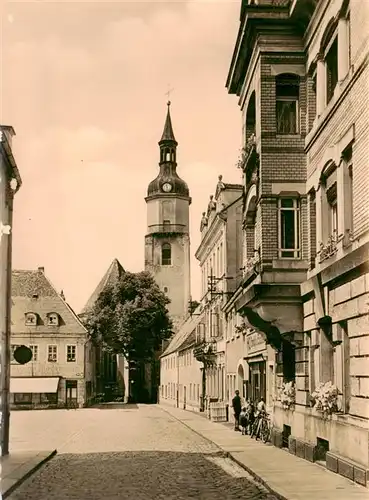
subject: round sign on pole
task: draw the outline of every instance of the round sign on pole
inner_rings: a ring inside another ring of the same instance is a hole
[[[13,355],[15,360],[16,361],[20,364],[25,364],[32,360],[32,350],[28,347],[24,345],[21,345],[16,348]]]

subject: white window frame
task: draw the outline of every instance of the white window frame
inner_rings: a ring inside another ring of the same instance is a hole
[[[36,313],[28,312],[30,313],[26,313],[25,318],[25,325],[28,326],[37,326],[37,315]],[[33,318],[34,320],[34,322],[29,320],[31,319],[29,318]]]
[[[325,49],[324,54],[324,58],[325,80],[324,85],[325,83],[325,106],[328,106],[333,99],[337,88],[339,84],[339,55],[338,33],[338,29],[337,27]],[[327,82],[328,84],[328,73],[327,56],[331,49],[333,44],[337,40],[337,82],[331,97],[328,101]]]
[[[77,345],[75,344],[68,344],[66,347],[66,361],[69,363],[73,363],[77,362]],[[74,359],[68,359],[68,352],[69,348],[74,348]]]
[[[31,348],[32,354],[32,360],[30,361],[34,361],[36,362],[38,361],[39,347],[37,344],[33,344],[29,345],[30,350]]]
[[[50,326],[59,326],[59,315],[56,313],[52,312],[47,315],[47,325]],[[54,317],[56,321],[55,323],[51,321]]]
[[[295,136],[300,134],[300,121],[299,117],[300,115],[300,111],[299,98],[295,98],[286,96],[284,96],[276,98],[276,103],[279,102],[292,102],[295,104],[296,110],[295,108],[296,118],[296,131],[294,132],[286,133],[278,131],[277,122],[277,115],[276,118],[276,135],[279,136],[291,135]],[[277,103],[276,106],[277,108]]]
[[[301,209],[299,197],[283,196],[278,199],[278,250],[279,258],[284,259],[301,259]],[[282,248],[282,230],[281,217],[282,213],[288,211],[295,211],[294,227],[295,235],[294,233],[295,244],[295,248],[291,249],[286,249]],[[293,200],[293,207],[282,207],[282,200]],[[293,256],[288,256],[282,255],[287,252],[293,253]]]
[[[58,362],[58,346],[55,344],[49,344],[47,347],[47,361],[50,362]]]

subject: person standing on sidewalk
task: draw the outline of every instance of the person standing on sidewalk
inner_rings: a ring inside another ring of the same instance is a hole
[[[239,391],[237,390],[236,389],[235,394],[235,395],[232,400],[232,405],[234,412],[235,423],[235,427],[234,429],[235,431],[239,431],[239,419],[242,407],[242,404],[241,399],[239,395]]]

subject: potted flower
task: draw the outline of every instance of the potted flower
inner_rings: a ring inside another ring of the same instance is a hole
[[[281,402],[283,408],[286,409],[290,409],[295,403],[295,385],[293,381],[289,382],[283,383],[279,393],[279,399]]]
[[[313,407],[319,412],[323,414],[323,418],[326,418],[333,413],[338,412],[338,389],[331,381],[324,383],[320,383],[312,394],[311,397]]]

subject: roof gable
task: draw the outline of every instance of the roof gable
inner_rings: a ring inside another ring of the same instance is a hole
[[[76,314],[60,295],[49,280],[41,270],[14,270],[12,273],[12,294],[11,329],[12,333],[28,333],[32,328],[32,332],[46,333],[87,334],[87,331]],[[33,313],[38,316],[40,323],[36,326],[25,326],[25,313]],[[58,326],[52,326],[47,324],[47,316],[51,313],[55,313],[60,317],[60,322]]]
[[[93,308],[100,295],[107,287],[115,284],[120,278],[125,271],[119,261],[115,258],[112,262],[107,271],[88,300],[86,304],[80,313],[81,315],[85,314]]]

